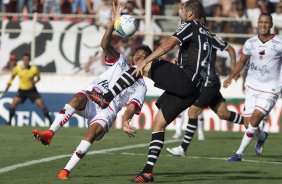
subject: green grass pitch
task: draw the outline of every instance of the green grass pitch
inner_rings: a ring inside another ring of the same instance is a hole
[[[65,166],[69,158],[68,156],[54,160],[17,168],[6,172],[1,172],[9,166],[20,164],[49,157],[53,157],[61,155],[71,155],[83,136],[86,129],[70,128],[61,129],[55,136],[50,146],[43,146],[31,136],[32,127],[14,127],[0,126],[0,184],[31,184],[35,183],[42,184],[51,184],[55,183],[72,184],[121,184],[132,183],[131,180],[145,164],[148,148],[148,144],[151,138],[151,131],[137,130],[136,138],[128,138],[126,134],[121,130],[111,129],[109,133],[105,136],[103,140],[94,143],[91,149],[92,154],[85,156],[77,166],[72,171],[69,180],[63,181],[57,179],[56,176],[61,169]],[[229,163],[225,161],[239,146],[243,133],[215,132],[206,132],[206,141],[198,141],[195,135],[195,139],[190,146],[186,157],[172,157],[167,153],[166,148],[176,146],[180,143],[178,142],[173,142],[165,144],[154,170],[156,183],[177,184],[185,184],[189,183],[194,184],[245,184],[250,183],[263,184],[282,183],[282,148],[281,144],[282,138],[282,134],[270,134],[266,143],[263,156],[259,157],[255,156],[254,148],[256,140],[254,140],[247,150],[244,157],[245,161],[238,163]],[[174,132],[169,131],[165,134],[168,141]],[[108,150],[106,153],[96,152],[100,150]],[[139,147],[134,148],[135,145],[139,145]],[[124,146],[133,146],[127,148]]]

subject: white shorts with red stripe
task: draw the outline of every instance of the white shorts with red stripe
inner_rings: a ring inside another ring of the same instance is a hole
[[[245,106],[243,114],[244,117],[250,117],[255,109],[256,109],[262,112],[266,115],[271,111],[275,104],[279,96],[279,94],[277,94],[265,91],[259,90],[257,90],[253,88],[248,86],[246,94],[245,102]]]

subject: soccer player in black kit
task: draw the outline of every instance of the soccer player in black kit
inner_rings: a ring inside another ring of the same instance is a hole
[[[212,50],[213,38],[204,24],[202,24],[200,20],[204,15],[203,5],[197,0],[188,0],[180,9],[180,17],[182,22],[178,29],[169,39],[166,43],[162,45],[137,66],[137,68],[132,68],[122,75],[110,92],[103,95],[94,92],[91,98],[103,108],[118,94],[124,89],[129,86],[141,75],[147,76],[155,82],[155,86],[165,90],[156,103],[159,110],[154,120],[152,131],[152,139],[150,143],[147,162],[145,166],[139,174],[134,178],[134,182],[141,183],[150,182],[154,182],[153,169],[164,143],[165,131],[167,125],[171,122],[183,111],[192,105],[198,98],[208,76],[208,67],[211,60],[211,54]],[[171,50],[175,45],[179,45],[179,53],[178,58],[180,65],[178,66],[172,63],[158,58]]]

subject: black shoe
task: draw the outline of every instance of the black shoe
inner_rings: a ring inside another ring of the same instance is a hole
[[[11,126],[11,122],[7,122],[6,124],[7,126]]]

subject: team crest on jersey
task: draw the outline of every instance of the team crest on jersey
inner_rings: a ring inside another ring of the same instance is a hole
[[[260,57],[260,59],[264,59],[263,58],[265,54],[265,50],[261,50],[259,53]]]

